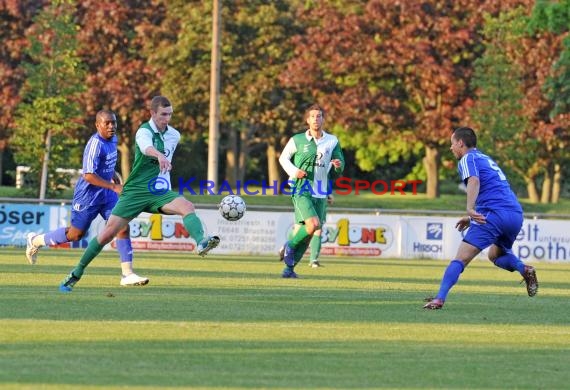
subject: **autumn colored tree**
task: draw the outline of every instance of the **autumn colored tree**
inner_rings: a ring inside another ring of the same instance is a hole
[[[548,96],[554,103],[553,115],[570,112],[570,36],[568,33],[570,30],[570,0],[562,0],[560,1],[540,1],[536,3],[529,25],[533,32],[547,31],[561,36],[563,40],[563,46],[559,57],[554,65],[554,73],[545,86],[548,92]]]
[[[422,2],[380,1],[371,0],[359,8],[351,1],[330,3],[322,2],[300,16],[309,23],[315,23],[306,35],[297,37],[296,57],[289,68],[289,78],[300,87],[305,86],[332,107],[331,114],[336,124],[335,132],[345,144],[358,150],[356,156],[362,168],[371,169],[376,165],[417,152],[417,141],[425,147],[424,165],[427,177],[427,196],[438,197],[438,174],[441,149],[447,144],[451,128],[464,118],[471,101],[468,81],[471,75],[471,64],[476,55],[477,40],[469,11],[476,8],[468,1],[426,1]]]
[[[322,1],[298,7],[298,17],[305,29],[293,38],[295,52],[286,69],[280,76],[282,82],[304,96],[307,101],[315,100],[321,103],[327,110],[326,128],[336,134],[345,149],[354,149],[357,162],[361,170],[370,171],[377,166],[396,162],[419,152],[419,145],[411,134],[412,118],[405,104],[406,92],[392,61],[385,54],[386,40],[393,28],[391,18],[377,17],[366,4],[349,1],[326,2]]]
[[[153,64],[149,63],[144,52],[145,44],[153,48],[153,42],[147,42],[155,26],[160,24],[164,18],[165,6],[163,1],[145,0],[111,1],[78,0],[76,16],[81,28],[78,34],[80,45],[79,53],[88,71],[85,83],[86,88],[81,100],[86,116],[84,120],[89,132],[94,132],[93,122],[96,112],[102,109],[110,109],[116,113],[119,121],[119,146],[122,178],[128,177],[135,132],[141,123],[149,119],[148,102],[151,97],[161,92],[161,74],[155,71]]]
[[[570,175],[568,167],[570,158],[569,150],[570,142],[570,89],[568,85],[570,78],[570,0],[545,1],[536,2],[529,25],[532,36],[527,42],[528,54],[522,58],[525,66],[529,66],[533,79],[537,81],[537,86],[529,91],[527,108],[535,123],[535,138],[542,140],[541,162],[543,180],[535,180],[542,183],[541,203],[555,202],[559,199],[564,175]]]
[[[387,11],[386,17],[394,23],[392,33],[387,39],[386,55],[390,58],[401,78],[406,95],[405,103],[413,118],[413,134],[426,148],[423,162],[426,173],[426,193],[428,197],[439,197],[439,172],[442,151],[448,148],[450,135],[452,129],[468,120],[468,111],[472,104],[472,92],[470,84],[473,69],[472,64],[479,54],[480,37],[477,32],[480,25],[480,5],[469,0],[451,1],[435,1],[418,2],[374,2],[372,9],[376,17]]]
[[[1,43],[0,50],[0,94],[2,101],[0,107],[0,186],[3,181],[3,158],[14,124],[15,110],[21,99],[19,92],[25,78],[24,68],[20,66],[25,56],[24,50],[27,45],[25,32],[32,23],[32,18],[42,6],[42,1],[34,1],[9,0],[0,2],[0,39]]]
[[[18,106],[16,122],[17,131],[13,135],[12,144],[17,151],[16,159],[21,164],[30,166],[30,173],[33,189],[39,189],[33,183],[40,183],[39,199],[44,199],[47,189],[52,194],[59,190],[59,184],[69,184],[69,175],[56,173],[56,168],[68,167],[71,162],[73,148],[76,144],[74,133],[79,127],[77,119],[80,115],[78,102],[79,94],[82,90],[84,72],[77,54],[77,41],[76,36],[78,27],[73,20],[75,0],[53,0],[49,6],[39,12],[28,35],[30,46],[25,50],[30,60],[24,62],[26,73],[26,79],[22,90],[23,100]],[[48,171],[50,180],[48,189]],[[41,178],[36,175],[41,171]]]
[[[424,166],[427,183],[427,195],[435,198],[439,193],[439,170],[442,151],[447,149],[452,128],[469,121],[468,111],[473,102],[473,89],[470,84],[473,71],[473,61],[480,55],[482,15],[485,11],[495,13],[513,6],[517,1],[494,2],[452,1],[428,1],[370,0],[365,3],[346,0],[333,2],[315,1],[298,16],[308,26],[308,33],[296,37],[296,54],[289,67],[287,78],[292,85],[309,90],[332,107],[331,113],[336,125],[333,130],[348,145],[357,149],[356,158],[363,169],[372,169],[377,165],[403,157],[408,158],[417,152],[418,143],[424,146]]]

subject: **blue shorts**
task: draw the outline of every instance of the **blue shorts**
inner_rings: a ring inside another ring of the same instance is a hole
[[[71,225],[76,228],[86,233],[95,218],[100,214],[105,221],[109,219],[112,210],[118,200],[118,196],[114,197],[110,197],[106,203],[88,206],[82,206],[76,203],[72,204]]]
[[[495,244],[506,252],[510,252],[514,242],[522,227],[523,221],[523,214],[519,212],[510,210],[501,210],[497,211],[491,211],[486,214],[486,224],[479,224],[472,222],[463,240],[481,250]]]

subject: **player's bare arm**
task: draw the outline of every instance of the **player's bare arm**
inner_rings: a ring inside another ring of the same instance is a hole
[[[91,184],[99,187],[109,189],[115,192],[120,195],[122,191],[123,185],[110,182],[103,179],[98,175],[94,173],[87,173],[83,175],[83,176],[86,181]]]
[[[296,178],[300,179],[306,177],[307,175],[306,171],[299,169],[298,169],[296,173]]]
[[[145,155],[157,158],[159,166],[160,171],[161,173],[165,173],[171,170],[172,166],[170,162],[164,155],[163,153],[162,153],[152,146],[148,146],[150,147],[147,147],[145,151],[144,150]]]
[[[475,176],[468,177],[466,193],[467,191],[467,201],[466,208],[468,216],[474,221],[482,224],[486,222],[485,216],[479,213],[475,209],[475,203],[478,196],[480,187],[480,183],[479,178]]]

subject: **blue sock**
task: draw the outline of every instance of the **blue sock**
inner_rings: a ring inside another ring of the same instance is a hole
[[[44,240],[47,246],[48,245],[56,245],[69,242],[69,241],[66,236],[66,229],[67,228],[63,227],[49,232],[44,235]]]
[[[446,270],[442,279],[439,292],[435,297],[439,299],[445,300],[451,288],[458,282],[459,276],[463,271],[464,267],[463,263],[459,259],[451,261]]]
[[[512,272],[516,270],[523,275],[524,271],[524,263],[517,257],[509,252],[504,255],[497,258],[494,263],[498,267],[504,269],[508,271]]]
[[[117,250],[119,253],[119,255],[121,262],[132,262],[133,258],[133,254],[131,242],[130,238],[117,238],[116,241]]]

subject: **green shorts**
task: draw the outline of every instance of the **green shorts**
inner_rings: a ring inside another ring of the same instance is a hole
[[[141,212],[156,213],[160,212],[160,208],[181,196],[179,193],[173,191],[169,191],[161,195],[154,195],[145,188],[145,190],[131,190],[122,193],[117,203],[110,214],[127,219],[132,219],[138,216]]]
[[[309,218],[316,216],[318,217],[322,226],[326,222],[327,210],[327,198],[319,198],[304,196],[295,196],[297,197],[292,197],[292,199],[295,211],[295,222],[298,223],[302,222]]]

